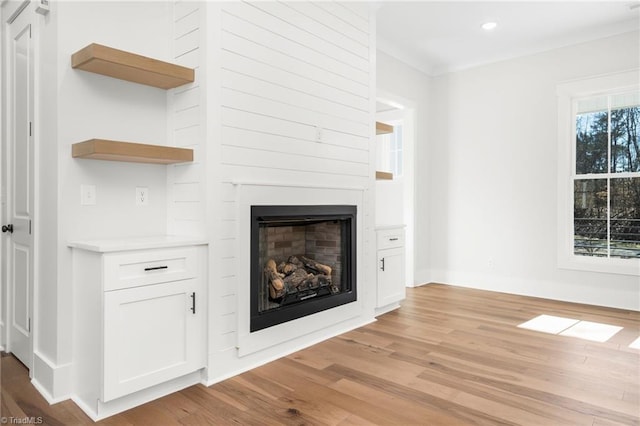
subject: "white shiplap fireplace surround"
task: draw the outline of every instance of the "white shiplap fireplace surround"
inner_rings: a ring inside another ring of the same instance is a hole
[[[194,165],[172,167],[168,172],[169,233],[208,234],[209,248],[208,363],[203,383],[211,384],[374,320],[375,280],[374,190],[375,186],[375,24],[367,4],[328,2],[177,2],[174,9],[174,62],[196,68],[196,83],[169,95],[170,131],[169,144],[194,148],[197,157]],[[250,330],[250,210],[252,205],[357,205],[357,301],[251,333]]]

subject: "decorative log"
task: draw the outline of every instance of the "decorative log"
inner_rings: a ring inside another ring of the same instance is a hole
[[[329,276],[322,274],[318,275],[317,276],[320,287],[324,287],[332,284],[332,279],[330,275]]]
[[[286,292],[283,280],[283,276],[277,272],[276,264],[273,259],[269,259],[266,264],[264,270],[270,285],[269,288],[270,295],[272,299],[276,299],[282,297]]]
[[[269,288],[269,294],[271,299],[279,299],[286,295],[319,288],[330,286],[330,291],[335,293],[332,283],[331,273],[332,269],[330,266],[319,263],[312,259],[299,255],[301,256],[290,256],[285,262],[281,262],[277,266],[274,259],[269,259],[265,265],[264,271]]]
[[[313,276],[312,274],[308,274],[303,268],[298,268],[289,275],[284,278],[284,283],[292,287],[297,287],[303,282],[308,279],[310,275]]]
[[[287,262],[282,262],[278,265],[277,270],[278,272],[283,274],[286,275],[284,276],[289,275],[299,268],[296,264]]]
[[[315,289],[319,287],[320,286],[318,278],[318,275],[311,275],[313,276],[309,279],[305,281],[309,289]]]
[[[295,256],[291,256],[287,259],[287,263],[290,263],[294,265],[298,268],[300,268],[304,267],[304,265],[302,261]]]
[[[321,287],[325,287],[331,284],[331,277],[323,274],[318,274],[316,275],[310,274],[308,278],[305,282],[309,288],[314,289]]]
[[[278,299],[278,298],[283,296],[284,294],[284,292],[282,292],[283,294],[279,296],[278,297],[279,292],[277,292],[270,284],[269,289],[269,295],[271,299]]]
[[[303,256],[301,256],[301,260],[305,267],[313,272],[326,275],[331,276],[332,269],[330,266],[319,263],[313,260]]]

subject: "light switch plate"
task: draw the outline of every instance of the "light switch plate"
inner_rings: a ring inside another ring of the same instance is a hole
[[[80,189],[81,193],[81,197],[80,204],[85,206],[92,205],[96,205],[97,201],[96,186],[94,185],[90,185],[82,184]]]

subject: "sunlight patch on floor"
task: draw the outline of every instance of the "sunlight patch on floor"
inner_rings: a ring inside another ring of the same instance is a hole
[[[623,328],[622,327],[587,321],[581,321],[560,333],[560,335],[574,337],[592,341],[602,342],[606,342]]]
[[[606,342],[623,328],[622,327],[587,321],[582,321],[575,319],[546,315],[541,315],[517,326],[521,328],[547,333],[579,338],[592,341],[602,342]],[[631,345],[636,345],[640,349],[640,337]]]
[[[575,324],[579,322],[579,320],[548,315],[541,315],[517,326],[523,328],[531,330],[554,334],[557,334],[565,330]]]
[[[637,339],[632,342],[629,346],[629,348],[638,349],[640,350],[640,337],[637,338]]]

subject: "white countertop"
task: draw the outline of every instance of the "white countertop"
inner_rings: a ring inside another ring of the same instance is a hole
[[[69,241],[68,246],[73,248],[102,253],[122,251],[161,248],[166,248],[190,245],[202,245],[207,244],[206,240],[202,238],[190,236],[166,235],[161,235],[157,236],[124,238],[85,240]]]
[[[407,226],[403,224],[386,224],[384,225],[377,225],[375,226],[375,230],[386,230],[393,229],[404,228]]]

